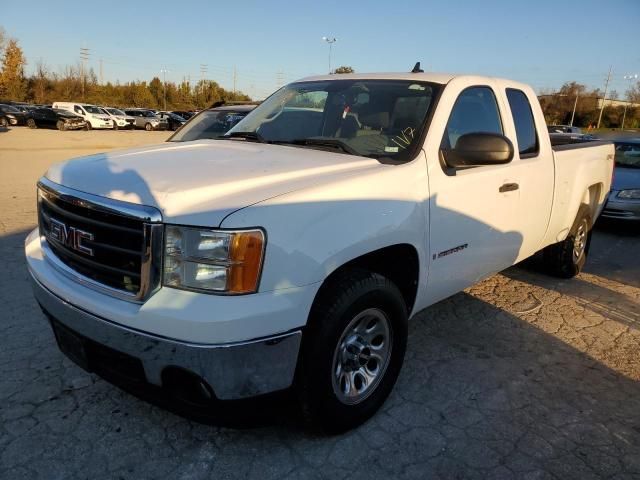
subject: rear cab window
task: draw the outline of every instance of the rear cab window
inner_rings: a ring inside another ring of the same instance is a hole
[[[539,142],[532,110],[530,103],[525,93],[519,89],[507,88],[506,95],[515,125],[518,149],[521,158],[531,158],[537,156],[539,152]]]

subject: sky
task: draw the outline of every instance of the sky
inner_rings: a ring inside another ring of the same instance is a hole
[[[504,77],[528,83],[538,91],[555,89],[571,80],[602,89],[611,66],[611,87],[622,97],[629,85],[623,76],[640,73],[640,0],[572,1],[525,0],[370,1],[350,0],[317,2],[274,0],[209,1],[197,0],[110,0],[106,2],[32,0],[26,1],[0,0],[0,24],[9,36],[17,39],[26,54],[29,74],[40,59],[54,72],[80,61],[80,47],[89,48],[89,64],[99,77],[101,62],[104,81],[149,80],[165,69],[166,81],[198,80],[202,77],[201,64],[206,64],[205,78],[217,81],[226,88],[233,89],[235,71],[236,88],[261,100],[280,85],[310,75],[329,72],[329,46],[321,37],[337,38],[332,48],[331,66],[350,65],[358,72],[409,71],[418,60],[426,71],[481,74]]]

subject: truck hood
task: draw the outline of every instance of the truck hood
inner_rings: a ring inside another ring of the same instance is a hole
[[[226,216],[241,208],[287,193],[326,182],[365,170],[384,167],[373,159],[311,149],[225,140],[206,140],[173,144],[165,144],[124,151],[97,154],[72,160],[52,166],[45,175],[48,179],[64,186],[88,193],[137,204],[154,206],[162,212],[164,221],[191,225],[218,226]]]

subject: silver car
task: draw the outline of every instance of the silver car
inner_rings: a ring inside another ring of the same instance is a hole
[[[157,130],[167,130],[168,126],[167,120],[159,117],[153,110],[143,109],[125,109],[124,112],[128,115],[135,118],[135,128],[144,129],[148,131]]]
[[[601,216],[614,219],[640,221],[640,139],[615,140],[615,165],[612,184],[608,199]]]

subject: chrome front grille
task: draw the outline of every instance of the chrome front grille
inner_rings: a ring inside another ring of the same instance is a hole
[[[142,302],[160,287],[162,235],[161,213],[155,208],[117,201],[81,192],[61,186],[43,178],[38,184],[38,210],[41,239],[46,245],[45,254],[54,266],[73,279],[92,288],[126,300]]]

